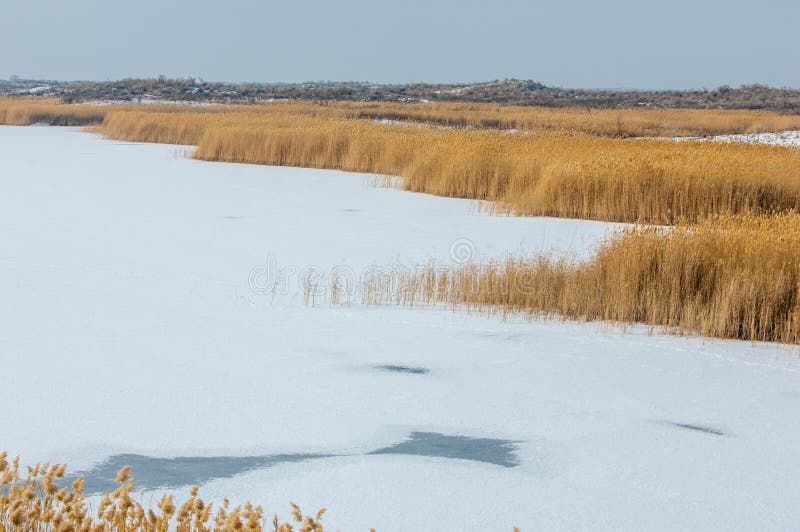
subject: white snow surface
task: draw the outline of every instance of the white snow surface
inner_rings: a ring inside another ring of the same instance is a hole
[[[763,144],[792,147],[800,147],[800,131],[785,131],[781,132],[753,133],[711,136],[712,137],[676,137],[675,140],[683,141],[690,140],[700,140],[716,142],[735,142],[751,144]]]
[[[743,134],[715,136],[710,140],[725,142],[736,142],[753,143],[777,145],[788,146],[800,146],[800,131],[785,131],[774,133],[763,133]]]
[[[800,366],[795,348],[654,334],[639,326],[623,332],[608,325],[502,319],[440,309],[350,306],[304,306],[297,285],[271,297],[251,290],[251,271],[271,259],[284,266],[329,268],[343,264],[356,270],[369,265],[449,257],[455,241],[486,257],[536,251],[583,257],[615,226],[598,222],[493,216],[476,212],[474,203],[370,186],[371,177],[342,172],[198,162],[186,158],[185,147],[112,142],[68,128],[0,128],[0,447],[27,459],[67,461],[73,470],[86,469],[116,454],[132,453],[155,457],[331,453],[334,457],[273,466],[206,482],[199,493],[206,498],[249,499],[285,516],[291,500],[310,510],[327,507],[326,524],[340,530],[509,530],[515,525],[527,530],[788,530],[797,527],[800,460]],[[366,453],[401,442],[414,431],[517,441],[517,468],[451,458]],[[428,374],[403,374],[376,370],[378,364],[428,368]]]

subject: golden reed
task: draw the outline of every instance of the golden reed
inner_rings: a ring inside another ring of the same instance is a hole
[[[800,152],[792,148],[757,145],[629,139],[586,133],[618,121],[635,134],[666,127],[689,132],[708,127],[715,133],[732,125],[758,130],[792,127],[797,117],[735,111],[606,111],[514,109],[506,112],[536,115],[545,125],[528,124],[529,130],[513,133],[507,131],[450,129],[422,124],[404,125],[379,123],[354,116],[376,116],[398,107],[411,119],[434,119],[414,116],[416,107],[383,104],[286,102],[244,106],[68,106],[46,100],[0,99],[0,121],[19,123],[36,121],[101,123],[98,130],[116,139],[198,145],[197,159],[338,169],[402,176],[407,190],[490,201],[494,210],[526,214],[679,225],[676,230],[633,229],[603,247],[590,262],[574,265],[539,259],[517,259],[472,271],[468,267],[449,274],[470,280],[469,289],[445,291],[447,302],[572,317],[649,323],[720,337],[799,343],[797,307],[798,230],[797,213],[800,209]],[[502,286],[521,264],[537,290],[505,299],[484,285]],[[489,107],[440,105],[430,109],[451,117],[459,113],[504,113]],[[574,126],[578,116],[584,116],[584,126]],[[407,298],[421,297],[413,290]]]
[[[693,110],[677,109],[590,109],[579,107],[553,108],[476,103],[393,104],[389,103],[336,102],[335,107],[347,110],[346,117],[413,121],[451,127],[486,129],[512,129],[545,132],[580,132],[602,136],[625,137],[642,137],[707,136],[740,133],[758,133],[800,129],[800,116],[763,111]]]
[[[114,491],[102,495],[95,511],[83,489],[83,479],[79,478],[66,487],[59,484],[66,470],[66,465],[44,463],[27,468],[27,474],[21,471],[19,457],[9,463],[7,452],[0,454],[0,532],[165,532],[174,530],[178,532],[272,531],[277,532],[323,532],[321,521],[325,509],[305,517],[297,505],[291,504],[292,522],[281,522],[276,515],[268,522],[261,507],[250,504],[232,507],[227,499],[217,507],[198,498],[198,486],[191,487],[190,495],[184,502],[178,502],[170,495],[163,495],[155,506],[151,507],[142,502],[143,495],[136,493],[130,467],[124,467],[118,472],[116,480],[119,485]]]
[[[198,145],[195,157],[203,160],[337,169],[403,177],[405,189],[439,195],[492,201],[495,210],[523,215],[540,215],[603,220],[671,224],[683,220],[696,220],[709,215],[797,210],[800,205],[800,158],[796,149],[761,145],[616,139],[577,133],[510,134],[506,132],[457,130],[375,123],[362,120],[264,112],[167,112],[131,110],[110,113],[100,131],[116,139]]]
[[[514,106],[485,103],[408,103],[329,101],[315,102],[287,100],[274,102],[264,105],[236,105],[214,106],[215,111],[237,109],[261,112],[275,112],[334,118],[362,118],[417,122],[455,128],[510,129],[544,132],[581,132],[600,136],[637,137],[707,136],[740,133],[756,133],[800,129],[800,116],[779,114],[767,111],[733,110],[641,109],[591,109],[580,107],[551,108],[527,106]],[[83,125],[101,122],[104,115],[119,108],[146,107],[132,106],[60,105],[59,99],[35,97],[0,97],[0,123],[12,125],[28,125],[32,123],[64,124],[54,117],[70,116],[72,125]],[[161,106],[185,111],[187,106]],[[201,105],[192,109],[196,112],[209,108]],[[4,110],[14,110],[10,116],[4,118]]]
[[[7,451],[0,454],[0,532],[229,532],[242,531],[261,532],[269,530],[276,532],[324,532],[322,520],[326,509],[306,516],[296,504],[291,503],[291,521],[281,521],[276,514],[269,521],[262,507],[248,503],[232,507],[227,498],[218,506],[200,499],[197,486],[191,487],[189,496],[184,502],[176,501],[173,496],[164,494],[155,505],[142,503],[143,492],[136,492],[130,466],[122,467],[116,477],[118,488],[99,497],[96,511],[88,496],[84,494],[84,483],[81,477],[67,486],[60,486],[66,470],[66,465],[46,463],[27,468],[27,474],[21,471],[19,456],[9,463]]]
[[[19,124],[37,120],[52,123],[101,123],[98,130],[109,137],[123,140],[197,145],[196,158],[208,160],[337,169],[400,176],[408,190],[446,196],[492,201],[494,209],[518,214],[666,224],[697,220],[710,215],[749,212],[789,212],[800,208],[800,157],[797,149],[758,145],[630,139],[602,136],[602,132],[621,123],[628,132],[646,133],[658,128],[679,131],[761,130],[797,126],[797,117],[745,111],[653,111],[645,110],[591,111],[572,109],[507,108],[438,104],[432,107],[432,116],[416,116],[419,107],[391,104],[280,102],[258,105],[206,106],[112,106],[62,105],[49,101],[0,99],[0,121]],[[530,128],[513,134],[507,131],[451,129],[430,126],[379,123],[351,116],[382,116],[392,111],[410,118],[433,120],[437,114],[457,117],[459,113],[503,113]]]
[[[83,126],[101,123],[109,109],[104,107],[69,105],[62,105],[59,100],[31,97],[25,98],[21,97],[7,98],[0,97],[0,124],[25,126],[39,123],[57,126]]]
[[[800,214],[713,217],[696,224],[669,228],[632,228],[622,231],[600,246],[593,257],[583,263],[539,257],[510,257],[504,260],[444,268],[432,264],[397,270],[408,273],[398,279],[374,279],[362,289],[365,303],[412,305],[436,303],[462,307],[490,313],[522,313],[533,319],[558,316],[577,320],[604,320],[625,323],[641,323],[664,327],[672,332],[695,333],[715,337],[800,344]]]

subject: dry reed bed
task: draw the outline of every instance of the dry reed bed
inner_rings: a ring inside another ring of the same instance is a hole
[[[715,337],[800,344],[800,214],[713,217],[694,225],[669,228],[632,228],[619,233],[602,245],[591,259],[579,263],[542,257],[520,258],[448,268],[432,265],[396,270],[402,274],[399,279],[374,278],[361,288],[364,302],[375,304],[398,304],[407,305],[440,303],[493,313],[522,313],[531,318],[560,316],[564,318],[650,324],[681,333],[695,333]]]
[[[450,103],[406,104],[379,102],[319,102],[281,101],[262,105],[242,106],[226,106],[227,110],[236,110],[246,113],[262,113],[266,115],[285,114],[333,118],[348,118],[383,119],[415,122],[454,128],[517,130],[536,132],[579,132],[597,136],[622,137],[644,137],[707,136],[728,134],[773,132],[800,129],[800,116],[761,111],[701,110],[650,110],[644,109],[592,110],[576,107],[559,109],[536,107],[504,106],[493,104],[454,104]]]
[[[761,111],[628,109],[608,110],[589,109],[580,107],[554,108],[515,106],[507,106],[495,104],[460,104],[456,103],[406,104],[339,102],[336,107],[349,110],[349,117],[383,118],[394,120],[408,120],[453,127],[468,127],[482,129],[512,129],[534,131],[561,131],[580,132],[601,136],[626,137],[642,137],[706,136],[739,133],[758,133],[800,129],[800,116]]]
[[[304,516],[299,508],[293,503],[291,512],[294,525],[289,522],[280,522],[277,515],[268,523],[262,508],[249,503],[232,508],[226,498],[218,507],[199,498],[197,486],[192,487],[189,498],[177,503],[171,495],[163,495],[154,508],[142,503],[142,495],[137,495],[129,466],[121,469],[117,475],[118,488],[102,496],[95,511],[83,488],[83,479],[76,480],[69,486],[60,486],[67,466],[47,463],[28,468],[25,474],[21,469],[18,457],[9,464],[7,452],[0,455],[0,532],[20,532],[24,531],[43,532],[166,532],[171,529],[180,532],[219,532],[236,530],[290,532],[295,529],[301,532],[321,532],[323,528],[321,521],[324,509],[314,515]]]
[[[550,120],[561,120],[565,131],[515,134],[493,131],[470,131],[383,124],[343,116],[368,110],[381,112],[392,105],[355,103],[323,105],[301,102],[278,102],[263,105],[187,108],[183,106],[129,106],[99,107],[51,103],[33,104],[8,99],[0,101],[0,111],[6,119],[23,122],[51,117],[50,122],[91,122],[103,115],[101,133],[122,140],[199,145],[195,157],[210,160],[337,169],[400,176],[408,190],[449,196],[493,201],[495,210],[525,215],[547,215],[576,218],[668,224],[696,220],[709,215],[797,210],[800,205],[800,154],[792,148],[757,145],[618,139],[568,131],[582,118],[592,127],[591,117],[604,112],[585,113],[577,109],[519,111],[551,116]],[[686,111],[687,116],[743,116],[755,121],[762,113],[707,111]],[[628,110],[632,117],[671,116],[683,112]],[[451,112],[460,108],[443,106]]]
[[[510,210],[522,214],[542,214],[586,218],[663,223],[700,219],[709,215],[797,210],[800,202],[800,154],[796,149],[758,145],[613,139],[571,132],[514,135],[491,131],[469,131],[376,124],[363,120],[342,118],[342,114],[398,108],[446,109],[448,113],[477,109],[484,112],[493,106],[450,104],[408,106],[399,104],[276,102],[271,104],[187,108],[183,106],[105,106],[63,105],[48,99],[0,99],[0,119],[23,124],[42,117],[58,120],[94,121],[103,116],[102,132],[116,139],[198,145],[197,158],[253,163],[332,168],[403,176],[407,189],[441,195],[497,201],[499,210]],[[626,110],[607,113],[629,113],[631,117],[674,116],[740,116],[754,121],[765,113],[721,111],[656,111]],[[606,112],[584,113],[578,109],[495,108],[509,112],[548,114],[566,123],[577,120],[587,123]],[[774,115],[791,121],[797,117]]]
[[[642,137],[707,136],[728,134],[774,132],[800,129],[800,116],[760,111],[698,110],[654,110],[632,109],[610,110],[588,110],[581,108],[563,108],[519,107],[490,104],[413,104],[350,102],[317,102],[280,101],[267,104],[224,106],[227,111],[237,110],[243,113],[256,113],[265,115],[286,114],[332,118],[383,119],[414,122],[456,128],[518,130],[542,133],[552,132],[571,133],[579,132],[597,136],[620,137]]]
[[[101,123],[110,108],[61,104],[57,99],[32,98],[0,98],[0,124],[25,126],[39,123],[57,126],[83,126]]]
[[[588,109],[580,107],[551,108],[527,106],[510,106],[486,103],[426,103],[356,102],[314,102],[287,100],[254,105],[241,104],[190,108],[195,113],[219,113],[237,110],[245,112],[270,114],[283,113],[334,118],[361,118],[412,121],[457,128],[512,129],[539,132],[580,132],[598,136],[627,137],[640,137],[705,136],[740,133],[758,133],[800,129],[800,116],[763,111],[735,110],[696,110],[624,109],[608,110]],[[28,97],[0,97],[0,124],[25,125],[38,122],[56,125],[83,125],[101,122],[106,113],[119,109],[151,109],[185,111],[188,107],[175,105],[158,106],[130,105],[101,106],[65,105],[55,98]]]
[[[613,221],[670,224],[683,220],[693,221],[709,215],[797,210],[800,206],[800,156],[796,149],[770,146],[694,142],[676,143],[651,140],[632,141],[575,134],[512,135],[486,131],[442,130],[366,123],[354,120],[299,117],[275,118],[269,124],[248,122],[207,128],[199,139],[196,158],[207,160],[337,169],[403,177],[406,190],[444,196],[492,201],[494,210],[522,215],[540,215]],[[111,136],[130,139],[120,114],[108,118],[103,129]],[[183,130],[188,122],[173,116],[174,125],[151,123],[162,135],[165,129]],[[127,115],[133,129],[149,118]]]

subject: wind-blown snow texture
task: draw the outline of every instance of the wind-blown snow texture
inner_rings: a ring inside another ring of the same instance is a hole
[[[794,350],[768,345],[651,335],[638,326],[625,334],[607,326],[498,319],[434,309],[304,306],[295,278],[280,294],[260,295],[250,289],[251,272],[270,258],[282,266],[330,268],[340,263],[352,268],[435,257],[448,261],[452,242],[467,242],[483,255],[539,251],[586,255],[612,226],[595,222],[477,215],[469,202],[370,187],[368,176],[328,171],[208,163],[188,160],[180,147],[110,142],[71,129],[1,127],[0,132],[0,447],[27,458],[66,461],[76,470],[101,472],[131,454],[151,486],[159,484],[159,467],[173,467],[168,484],[207,479],[200,491],[207,498],[251,499],[285,515],[290,500],[311,511],[327,505],[326,522],[341,530],[510,530],[514,524],[526,530],[787,530],[798,524],[800,370]]]
[[[672,140],[686,141],[687,140],[699,140],[729,143],[764,144],[791,147],[800,147],[800,131],[785,131],[774,133],[755,133],[724,135],[705,137],[676,137]]]

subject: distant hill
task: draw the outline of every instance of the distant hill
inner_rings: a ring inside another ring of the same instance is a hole
[[[532,105],[553,107],[580,106],[591,108],[629,108],[633,107],[680,108],[762,109],[788,113],[800,113],[800,89],[776,88],[755,84],[735,88],[723,86],[710,90],[684,90],[650,91],[622,89],[576,89],[549,87],[535,81],[511,79],[476,83],[450,84],[377,84],[362,82],[252,83],[230,83],[210,82],[194,79],[169,79],[161,77],[150,79],[127,79],[100,82],[88,81],[71,82],[32,80],[0,81],[0,94],[58,96],[67,101],[143,101],[154,100],[187,101],[251,102],[278,99],[382,101],[407,102],[489,102],[501,104]]]

